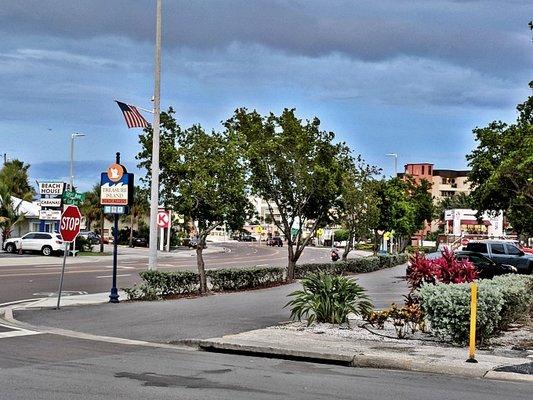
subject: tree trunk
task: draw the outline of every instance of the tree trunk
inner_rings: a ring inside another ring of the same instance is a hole
[[[198,272],[200,280],[200,292],[204,295],[207,291],[207,285],[205,269],[205,264],[203,258],[203,241],[199,240],[198,243],[196,250],[197,260],[197,264]]]
[[[293,246],[293,244],[289,242],[288,245],[288,259],[287,274],[286,281],[289,283],[295,280],[295,267],[296,263],[294,251]]]
[[[103,213],[104,212],[102,212],[100,220],[100,253],[103,253],[104,251],[104,236],[103,238],[104,233],[104,229],[105,217]]]
[[[343,252],[342,257],[342,261],[346,261],[348,256],[348,255],[352,249],[353,239],[354,241],[354,236],[350,231],[348,239]]]
[[[129,247],[133,247],[133,233],[134,217],[132,212],[131,217],[131,225],[130,230],[129,243]]]

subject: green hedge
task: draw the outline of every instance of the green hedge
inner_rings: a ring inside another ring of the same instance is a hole
[[[503,275],[495,277],[491,280],[488,280],[488,283],[496,287],[503,294],[504,303],[500,312],[499,330],[506,330],[510,324],[517,322],[522,322],[530,315],[533,310],[533,276],[521,275]]]
[[[206,274],[211,285],[213,291],[232,291],[250,289],[268,286],[275,284],[279,284],[284,282],[285,268],[269,268],[253,267],[255,268],[233,269],[226,269],[208,270]]]
[[[532,310],[533,304],[532,292],[533,288],[533,277],[520,275],[505,275],[492,279],[480,280],[478,285],[477,330],[477,339],[482,342],[507,328],[510,324],[524,320]],[[461,344],[466,344],[469,337],[470,315],[470,284],[423,284],[418,293],[421,305],[430,324],[432,332],[437,336],[443,338],[449,338],[454,342]]]
[[[131,300],[153,300],[175,295],[197,294],[200,288],[198,273],[189,271],[143,271],[139,274],[144,282],[131,288],[124,289]],[[231,291],[251,289],[270,286],[284,282],[286,269],[282,267],[254,267],[248,268],[214,269],[206,271],[208,285],[214,291]],[[295,278],[300,279],[311,273],[324,272],[334,275],[340,275],[346,272],[353,273],[365,273],[407,262],[407,256],[402,254],[393,256],[369,257],[350,259],[345,262],[341,261],[316,264],[298,264],[295,269]]]
[[[144,271],[140,272],[140,276],[147,285],[155,290],[158,295],[162,296],[186,294],[193,294],[198,292],[200,287],[199,278],[197,273],[189,271],[162,271],[153,270],[149,271]]]
[[[387,268],[406,263],[408,258],[408,254],[397,254],[399,255],[379,256],[374,256],[350,259],[346,261],[342,261],[322,263],[298,264],[295,269],[295,277],[299,279],[304,277],[311,273],[316,273],[320,271],[335,275],[346,273],[363,273],[372,272],[380,269]]]
[[[462,345],[466,344],[469,338],[470,316],[470,284],[446,284],[442,283],[434,284],[424,283],[418,291],[422,308],[430,325],[431,332],[441,339],[449,339],[453,342]],[[500,319],[500,311],[504,303],[501,291],[485,282],[481,281],[478,287],[478,296],[476,334],[478,341],[482,342],[494,335],[497,330]]]

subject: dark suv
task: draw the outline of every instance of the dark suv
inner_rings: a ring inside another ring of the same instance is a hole
[[[275,237],[268,238],[266,244],[270,246],[274,246],[281,247],[283,246],[283,240],[278,236],[273,236]]]
[[[483,254],[498,264],[506,264],[511,265],[517,268],[519,273],[533,274],[533,255],[527,255],[512,243],[503,241],[491,240],[487,240],[484,241],[469,242],[464,250]]]

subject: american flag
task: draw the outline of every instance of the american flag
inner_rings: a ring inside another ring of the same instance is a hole
[[[129,105],[115,100],[122,112],[124,116],[128,128],[138,127],[142,128],[146,128],[150,125],[146,120],[140,113],[135,106]]]

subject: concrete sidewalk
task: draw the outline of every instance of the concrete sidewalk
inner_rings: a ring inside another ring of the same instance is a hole
[[[351,340],[303,331],[285,330],[278,327],[272,327],[228,336],[196,341],[201,348],[209,351],[232,352],[241,354],[317,361],[331,363],[336,363],[353,367],[362,367],[423,372],[463,376],[464,377],[497,379],[533,382],[533,354],[496,355],[486,351],[478,351],[476,357],[479,363],[467,363],[468,349],[464,348],[423,345],[409,343],[404,340],[382,342],[378,340]]]

